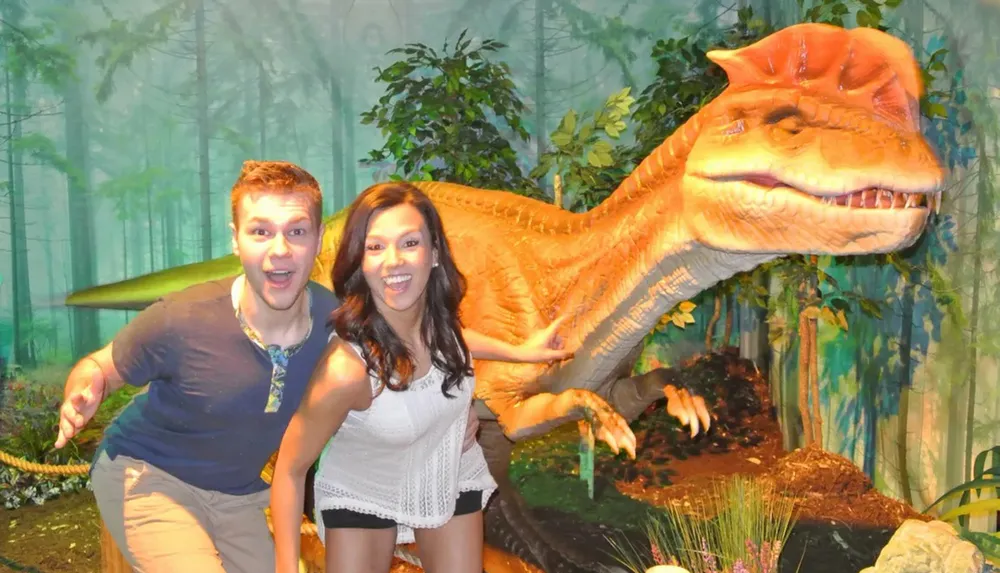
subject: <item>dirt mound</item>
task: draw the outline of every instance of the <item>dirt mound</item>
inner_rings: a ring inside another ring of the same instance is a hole
[[[808,446],[792,452],[777,460],[773,468],[768,472],[779,490],[795,496],[804,496],[812,494],[846,496],[860,496],[872,489],[872,481],[850,461],[843,457],[823,450],[816,446]]]
[[[774,484],[777,492],[794,498],[800,519],[808,521],[836,521],[848,524],[862,524],[868,527],[896,528],[906,519],[918,519],[928,521],[933,518],[921,514],[908,505],[874,490],[871,480],[855,465],[844,457],[822,450],[816,446],[809,446],[791,452],[777,460],[762,476]]]

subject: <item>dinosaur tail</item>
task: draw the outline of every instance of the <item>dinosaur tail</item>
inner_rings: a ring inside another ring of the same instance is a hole
[[[113,283],[92,287],[71,293],[65,300],[65,306],[101,309],[140,310],[164,296],[199,283],[235,276],[242,271],[239,260],[234,254],[203,262],[194,263],[155,272]]]

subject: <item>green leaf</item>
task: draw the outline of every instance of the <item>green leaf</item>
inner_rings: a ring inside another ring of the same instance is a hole
[[[612,148],[610,143],[605,140],[600,140],[595,142],[592,148],[594,151],[600,154],[610,155]]]
[[[959,533],[960,537],[971,542],[983,553],[986,558],[995,563],[1000,559],[1000,540],[995,532],[994,534],[961,530]]]
[[[564,148],[571,143],[572,139],[572,134],[562,131],[557,131],[551,135],[550,140],[555,145],[560,148]]]
[[[939,519],[942,521],[951,521],[961,516],[965,516],[983,513],[994,513],[1000,510],[1000,499],[985,499],[970,503],[964,504],[942,515]]]
[[[963,493],[967,494],[970,491],[979,489],[996,487],[1000,486],[1000,478],[981,478],[971,480],[954,487],[942,495],[924,510],[925,513],[935,506],[958,493]]]
[[[577,119],[575,110],[570,109],[565,115],[562,120],[560,126],[560,130],[567,133],[571,135],[575,133],[576,127],[576,121]]]

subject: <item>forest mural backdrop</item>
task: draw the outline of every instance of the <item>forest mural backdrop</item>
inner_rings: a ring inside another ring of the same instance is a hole
[[[650,335],[637,372],[733,345],[769,374],[789,447],[814,443],[852,459],[884,490],[922,509],[947,489],[972,477],[976,455],[1000,443],[1000,326],[996,266],[1000,235],[996,222],[999,76],[1000,5],[992,0],[642,0],[607,2],[587,0],[96,0],[68,3],[51,0],[2,0],[3,94],[0,250],[0,350],[9,370],[33,380],[59,383],[74,359],[108,341],[130,313],[65,308],[66,292],[222,255],[228,250],[228,189],[246,158],[283,158],[302,164],[322,181],[328,214],[341,209],[367,184],[390,177],[437,179],[510,190],[583,211],[602,201],[640,159],[725,86],[725,75],[703,55],[710,48],[743,46],[780,27],[804,21],[882,28],[910,43],[923,69],[928,92],[921,104],[926,134],[951,172],[943,208],[920,243],[905,252],[875,257],[788,257],[734,278],[675,308]]]

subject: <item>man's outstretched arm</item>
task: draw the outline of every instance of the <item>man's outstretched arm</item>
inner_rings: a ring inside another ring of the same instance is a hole
[[[124,385],[124,381],[115,366],[112,358],[113,342],[86,356],[76,363],[67,378],[64,390],[64,401],[60,410],[59,434],[55,443],[55,448],[61,448],[73,437],[86,426],[106,397],[118,390]]]

